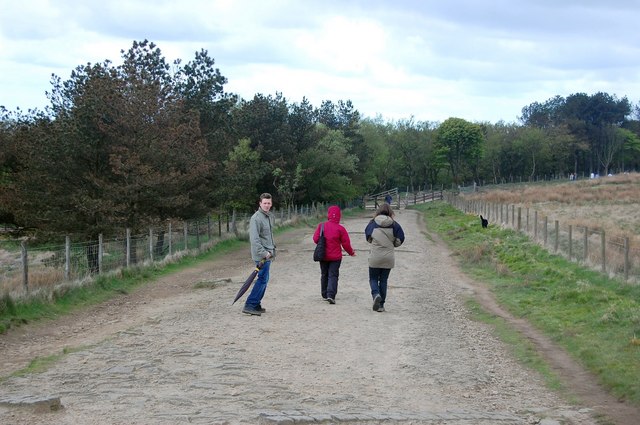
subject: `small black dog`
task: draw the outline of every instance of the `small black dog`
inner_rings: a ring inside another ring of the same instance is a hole
[[[482,217],[482,215],[480,215],[481,223],[483,228],[487,228],[488,226],[488,220]]]

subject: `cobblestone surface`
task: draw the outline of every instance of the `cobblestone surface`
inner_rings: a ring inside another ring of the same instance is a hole
[[[103,308],[59,326],[50,323],[50,336],[43,333],[29,342],[51,349],[73,348],[44,372],[9,377],[0,383],[0,423],[5,424],[217,424],[393,423],[412,424],[567,424],[596,425],[589,406],[574,406],[544,387],[539,375],[519,365],[486,325],[470,320],[463,300],[473,293],[450,260],[450,254],[424,233],[415,212],[401,211],[397,218],[407,233],[407,242],[397,250],[385,313],[372,312],[368,283],[367,246],[363,233],[368,217],[345,220],[358,256],[343,259],[336,305],[330,305],[320,298],[318,265],[312,261],[312,228],[281,236],[279,256],[272,266],[271,279],[263,305],[268,311],[259,317],[241,314],[242,301],[230,306],[235,292],[251,270],[247,253],[234,254],[164,278],[139,293],[130,294],[113,310]],[[29,346],[5,343],[0,346],[0,356],[17,356]],[[38,400],[59,400],[63,408],[38,410]],[[64,336],[56,348],[54,332]]]

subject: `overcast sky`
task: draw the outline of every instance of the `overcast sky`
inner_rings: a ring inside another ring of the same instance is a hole
[[[193,59],[197,50],[206,49],[228,81],[225,89],[249,100],[257,93],[267,95],[281,92],[289,102],[299,103],[305,96],[317,108],[323,100],[351,100],[362,116],[394,120],[412,118],[419,121],[443,121],[452,116],[474,121],[517,121],[523,107],[559,95],[604,92],[629,99],[635,106],[640,100],[640,0],[493,0],[489,1],[467,0],[178,0],[0,0],[0,104],[10,110],[46,107],[49,103],[44,93],[51,90],[51,73],[67,80],[75,66],[107,60],[121,64],[121,50],[129,50],[134,40],[149,40],[157,44],[168,63],[180,58],[184,63]]]

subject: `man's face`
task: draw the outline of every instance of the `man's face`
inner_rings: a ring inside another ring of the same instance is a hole
[[[260,208],[266,212],[269,212],[272,206],[272,199],[265,198],[260,201]]]

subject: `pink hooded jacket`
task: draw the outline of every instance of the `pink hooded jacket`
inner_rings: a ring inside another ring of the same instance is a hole
[[[341,215],[341,209],[337,206],[330,206],[327,215],[328,221],[319,224],[314,233],[313,238],[314,243],[318,243],[321,227],[324,223],[324,233],[326,240],[326,248],[325,261],[336,261],[342,259],[342,247],[351,256],[356,255],[351,245],[349,235],[347,231],[340,223]]]

